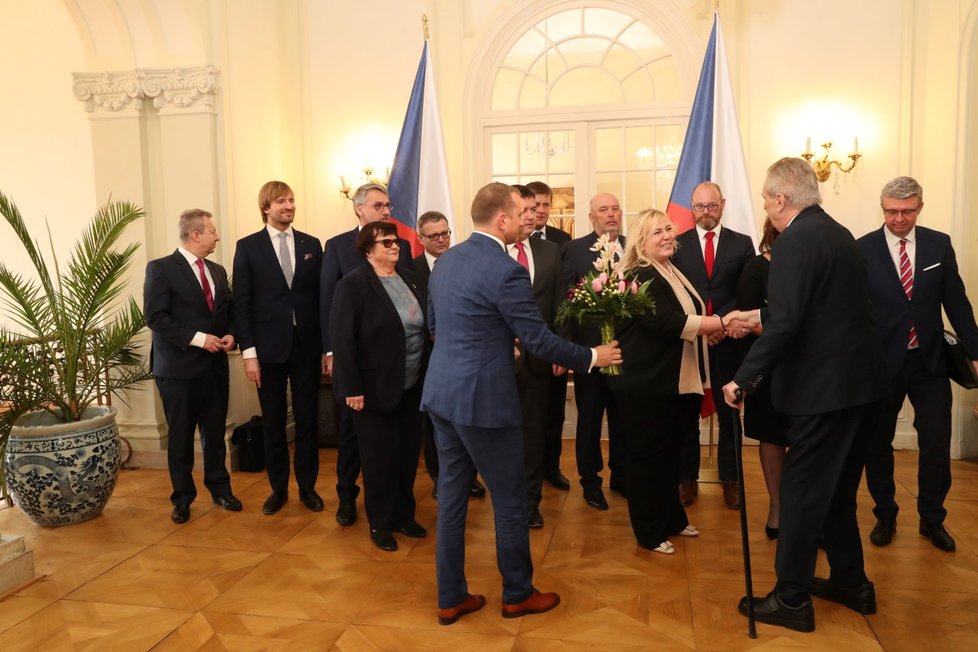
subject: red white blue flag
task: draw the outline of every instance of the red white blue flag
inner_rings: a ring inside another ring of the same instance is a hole
[[[726,200],[723,221],[724,226],[749,236],[756,246],[759,242],[754,207],[755,201],[751,191],[742,144],[720,22],[719,13],[715,11],[715,21],[709,40],[671,195],[667,211],[681,233],[696,226],[690,206],[692,191],[700,182],[710,180],[719,185]]]
[[[390,175],[388,187],[390,200],[393,205],[392,217],[400,235],[411,243],[413,255],[418,256],[423,250],[416,231],[418,217],[428,211],[439,211],[447,216],[450,229],[454,230],[454,224],[446,157],[435,88],[435,82],[426,40],[412,90]]]

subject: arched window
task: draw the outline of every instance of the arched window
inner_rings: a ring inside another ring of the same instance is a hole
[[[555,191],[552,223],[580,237],[591,228],[586,222],[588,199],[598,191],[616,194],[628,216],[652,206],[664,209],[672,186],[688,116],[680,65],[649,17],[636,10],[634,2],[606,2],[598,8],[593,1],[568,8],[568,3],[523,22],[518,35],[501,46],[487,75],[481,122],[484,178],[507,183],[547,182]],[[574,228],[575,217],[585,218],[584,225]]]

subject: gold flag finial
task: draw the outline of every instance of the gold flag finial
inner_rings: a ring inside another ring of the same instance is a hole
[[[426,14],[423,14],[422,18],[423,32],[423,36],[425,41],[429,41],[429,31],[428,24],[429,20]]]

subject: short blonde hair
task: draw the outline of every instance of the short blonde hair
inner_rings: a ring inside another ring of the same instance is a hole
[[[628,273],[642,267],[653,267],[653,260],[643,252],[643,244],[649,233],[661,223],[666,222],[672,223],[671,218],[665,213],[653,208],[642,210],[635,218],[634,224],[630,224],[624,255],[622,261],[622,268],[624,272]]]

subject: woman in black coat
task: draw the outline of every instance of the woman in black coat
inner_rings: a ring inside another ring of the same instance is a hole
[[[365,225],[357,236],[356,249],[367,260],[363,266],[351,272],[337,283],[330,313],[330,330],[334,359],[333,375],[335,395],[351,410],[360,452],[363,477],[365,510],[374,544],[386,551],[396,550],[395,530],[409,537],[424,537],[428,532],[415,521],[414,485],[421,442],[420,398],[429,339],[416,284],[410,272],[396,267],[399,251],[396,227],[390,222],[380,221]]]
[[[676,550],[667,537],[674,535],[691,537],[700,534],[689,522],[678,495],[678,473],[680,444],[691,430],[698,430],[700,405],[709,380],[707,336],[724,332],[720,316],[703,314],[704,303],[688,280],[670,261],[676,247],[674,226],[669,217],[660,211],[650,209],[640,213],[631,227],[622,265],[626,275],[636,277],[639,284],[650,281],[647,292],[655,303],[655,311],[624,321],[616,331],[624,362],[621,376],[607,378],[621,415],[628,443],[625,470],[628,506],[632,529],[641,547],[663,554],[673,554]]]

